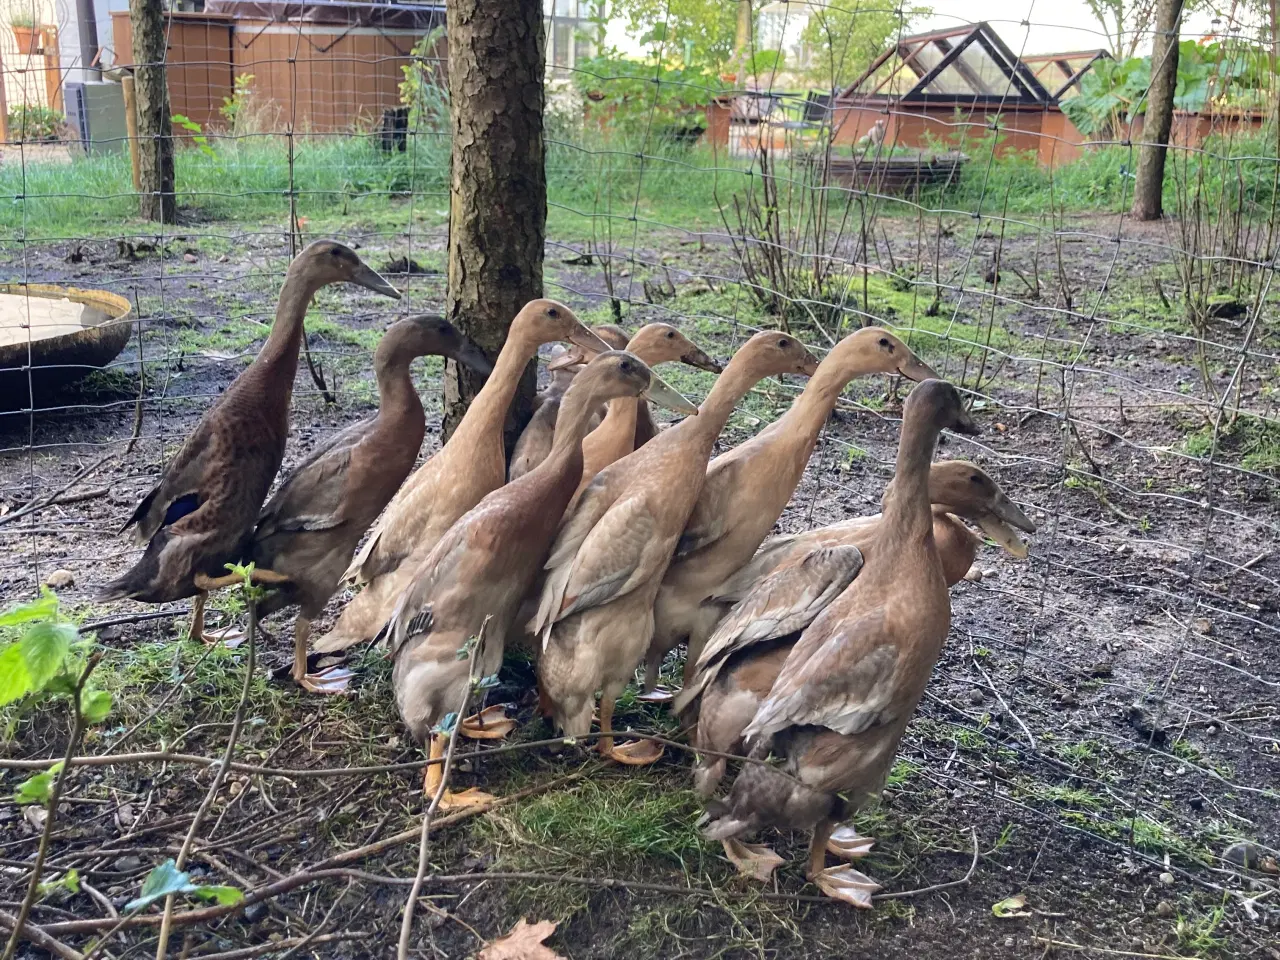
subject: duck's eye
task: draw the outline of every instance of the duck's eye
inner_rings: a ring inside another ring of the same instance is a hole
[[[982,484],[982,479],[979,475],[975,474],[970,476],[971,482],[978,484]]]
[[[559,313],[556,308],[549,308],[547,312],[548,317],[553,318],[559,318]]]
[[[339,248],[333,247],[329,251],[332,256],[337,257],[341,257],[341,252]]]
[[[624,373],[630,373],[634,370],[632,364],[628,361],[624,361],[620,363],[620,370]]]
[[[668,331],[665,335],[667,339],[675,339],[675,331]]]
[[[780,349],[786,349],[790,346],[790,342],[786,338],[778,340],[778,345]]]
[[[892,345],[888,339],[882,337],[879,341],[879,345],[888,349],[892,351],[893,348]]]

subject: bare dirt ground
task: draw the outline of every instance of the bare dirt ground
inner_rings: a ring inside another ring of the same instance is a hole
[[[878,842],[867,868],[893,894],[964,879],[965,884],[882,902],[869,914],[814,900],[800,873],[804,837],[782,837],[776,848],[791,860],[767,892],[734,875],[716,846],[699,838],[685,755],[672,749],[659,765],[634,772],[602,766],[582,751],[523,750],[465,759],[456,780],[514,799],[480,817],[438,825],[414,944],[418,957],[470,957],[524,916],[560,924],[548,945],[567,957],[1027,957],[1089,955],[1280,958],[1280,880],[1222,858],[1230,844],[1248,840],[1273,858],[1280,843],[1280,590],[1274,379],[1280,335],[1273,321],[1224,320],[1197,332],[1181,321],[1170,235],[1126,226],[1120,245],[1111,218],[1066,223],[1055,243],[1027,229],[998,240],[985,226],[958,222],[919,246],[916,222],[890,221],[871,258],[888,271],[857,282],[857,309],[906,328],[924,359],[974,393],[984,435],[973,442],[948,437],[939,455],[970,457],[988,468],[1040,526],[1025,564],[985,551],[979,580],[953,589],[953,632],[884,800],[858,821]],[[145,324],[116,365],[28,411],[0,415],[0,511],[2,600],[24,600],[57,569],[73,575],[60,594],[68,611],[88,623],[155,612],[123,605],[97,609],[86,598],[138,555],[116,532],[183,435],[262,343],[288,252],[283,236],[221,227],[216,236],[26,246],[0,269],[18,279],[107,287],[137,300]],[[287,682],[290,618],[265,623],[235,772],[214,805],[191,859],[197,881],[254,890],[320,869],[320,878],[179,933],[188,956],[261,956],[269,945],[322,957],[389,956],[418,851],[411,832],[422,813],[420,755],[397,720],[383,659],[357,651],[353,695],[323,700],[301,694]],[[101,626],[102,678],[117,707],[82,752],[169,755],[89,768],[72,778],[51,852],[52,870],[78,869],[82,892],[43,899],[32,919],[78,950],[89,949],[83,922],[120,912],[152,867],[175,854],[213,774],[198,758],[220,757],[244,677],[245,648],[206,650],[184,639],[184,619],[165,609],[157,618]],[[764,317],[717,239],[648,234],[612,266],[626,325],[666,318],[723,357]],[[778,529],[787,532],[875,510],[893,459],[901,392],[870,380],[851,386]],[[390,317],[382,302],[345,289],[324,293],[310,327],[312,348],[338,398],[328,405],[300,370],[286,470],[330,431],[374,409],[368,352]],[[611,317],[603,271],[557,245],[548,249],[548,290],[599,323]],[[0,910],[15,910],[40,833],[24,807],[0,803]],[[5,715],[8,758],[61,757],[70,727],[62,710],[38,706]],[[388,236],[351,235],[375,267],[408,253],[428,270],[440,267],[440,236]],[[494,698],[519,705],[521,743],[550,735],[534,714],[529,665],[512,658]],[[738,443],[775,416],[801,384],[763,387],[732,420],[722,443]],[[1241,408],[1262,417],[1211,438],[1215,399],[1244,355]],[[430,273],[392,278],[410,290],[408,310],[439,305],[443,279]],[[103,948],[116,958],[154,952],[154,926],[121,930]],[[624,699],[622,723],[674,735],[663,711]],[[438,368],[427,365],[420,380],[430,419],[426,454],[436,443]],[[693,396],[706,392],[705,376],[672,369],[669,379]],[[315,770],[400,764],[407,768],[317,776]],[[244,623],[240,604],[223,594],[218,616]],[[997,917],[992,905],[1020,894],[1017,916]],[[983,279],[1000,247],[1000,283]],[[823,347],[823,329],[795,330]],[[8,773],[6,794],[28,774]]]

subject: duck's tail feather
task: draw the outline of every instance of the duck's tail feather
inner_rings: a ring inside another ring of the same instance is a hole
[[[374,579],[346,605],[332,629],[311,646],[314,651],[324,653],[338,652],[361,642],[372,640],[388,621],[399,593],[400,578],[398,569]]]

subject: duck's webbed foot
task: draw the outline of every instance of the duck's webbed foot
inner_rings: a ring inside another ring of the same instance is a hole
[[[749,844],[736,839],[726,839],[721,841],[726,856],[737,869],[740,874],[762,882],[767,882],[776,868],[786,861],[766,844]]]
[[[509,735],[517,726],[516,722],[506,716],[505,707],[501,704],[491,706],[472,716],[460,721],[459,735],[472,739],[502,739]]]
[[[826,895],[843,901],[859,908],[868,909],[873,906],[872,894],[881,888],[879,884],[864,874],[846,865],[842,865],[825,869],[810,878]]]
[[[875,842],[872,838],[861,836],[852,825],[846,824],[834,828],[826,843],[825,850],[829,853],[845,861],[851,861],[866,856]]]

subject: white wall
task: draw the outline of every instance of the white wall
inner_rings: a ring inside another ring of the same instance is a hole
[[[87,77],[81,65],[79,24],[75,0],[55,0],[59,30],[59,44],[62,66],[66,82],[83,82]],[[110,66],[114,63],[111,19],[110,10],[113,5],[120,9],[128,9],[127,0],[94,0],[98,45],[105,49],[99,62],[100,66]]]

